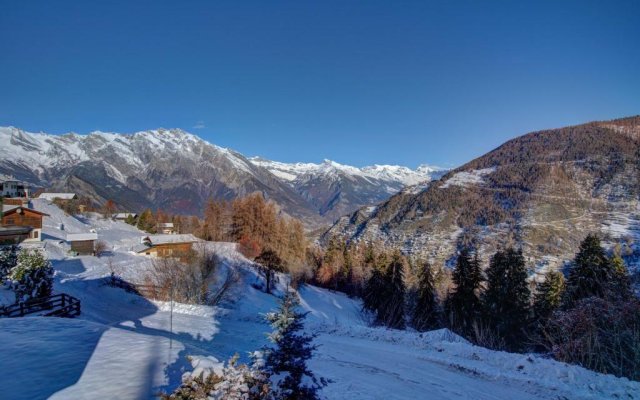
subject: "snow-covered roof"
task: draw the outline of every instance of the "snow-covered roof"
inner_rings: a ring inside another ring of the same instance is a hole
[[[68,242],[77,241],[97,240],[98,236],[97,233],[94,233],[91,232],[87,233],[81,233],[67,234],[66,239]]]
[[[44,192],[46,193],[41,193],[38,197],[38,198],[50,200],[59,199],[65,200],[69,200],[73,199],[78,196],[74,193],[48,193]]]
[[[2,210],[3,212],[7,212],[9,211],[21,207],[18,205],[7,205],[3,204],[2,206]]]
[[[49,216],[49,215],[40,211],[30,208],[18,205],[7,205],[3,204],[2,207],[2,212],[5,213],[18,209],[24,209],[28,210],[37,214],[40,214],[44,216]]]
[[[139,214],[135,213],[130,213],[124,212],[126,213],[118,213],[114,214],[113,218],[118,219],[125,219],[131,216],[135,218]]]
[[[147,236],[149,239],[152,245],[168,244],[173,243],[190,243],[197,242],[200,240],[191,234],[179,234],[175,235],[163,234],[159,234],[157,235],[151,235]]]
[[[168,223],[159,223],[158,222],[157,227],[162,228],[173,228],[174,226],[174,224],[170,222],[166,222]]]

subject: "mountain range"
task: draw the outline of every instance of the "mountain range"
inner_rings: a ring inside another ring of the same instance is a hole
[[[590,232],[600,233],[608,246],[616,246],[630,265],[639,265],[640,255],[640,116],[607,121],[594,122],[570,127],[532,132],[509,141],[494,150],[451,171],[421,190],[403,190],[375,207],[363,207],[349,215],[341,218],[323,235],[323,241],[335,235],[354,240],[378,241],[402,249],[407,253],[419,255],[435,263],[450,264],[461,247],[466,246],[476,249],[484,261],[501,246],[511,245],[522,248],[531,265],[540,271],[560,267],[574,256],[580,241]]]
[[[256,158],[248,158],[238,152],[217,146],[180,129],[159,129],[127,134],[95,132],[85,135],[71,133],[60,135],[27,132],[13,127],[1,127],[0,134],[0,174],[27,182],[35,186],[57,191],[72,191],[88,197],[99,205],[112,198],[122,210],[138,211],[147,208],[158,208],[174,213],[199,215],[209,198],[228,200],[255,192],[260,192],[277,203],[283,211],[304,221],[311,227],[333,222],[338,217],[366,205],[377,204],[409,185],[423,184],[442,173],[440,168],[422,166],[415,170],[399,166],[379,165],[361,168],[353,167],[326,160],[320,164],[304,163],[288,164]]]

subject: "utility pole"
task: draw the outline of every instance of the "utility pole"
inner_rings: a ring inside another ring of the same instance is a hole
[[[173,333],[172,333],[173,313],[173,305],[174,289],[174,285],[172,280],[170,290],[170,349],[172,349],[172,339]]]

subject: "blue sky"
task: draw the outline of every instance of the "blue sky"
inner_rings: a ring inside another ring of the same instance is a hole
[[[640,114],[640,2],[636,1],[426,1],[299,1],[134,1],[0,1],[0,125],[13,125],[26,130],[57,133],[101,130],[127,133],[159,127],[182,127],[216,144],[281,161],[319,161],[326,158],[359,166],[378,163],[458,165],[491,150],[509,138],[534,130]]]

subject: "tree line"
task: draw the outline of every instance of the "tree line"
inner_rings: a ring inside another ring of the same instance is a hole
[[[577,364],[601,372],[640,379],[640,301],[634,294],[629,273],[621,257],[617,255],[607,256],[597,236],[589,235],[584,239],[574,259],[569,265],[565,275],[558,271],[547,271],[544,280],[531,291],[528,270],[521,250],[505,248],[498,251],[490,258],[488,267],[483,271],[478,255],[465,248],[460,251],[451,275],[452,285],[443,298],[437,294],[433,268],[426,262],[421,265],[415,290],[409,293],[403,273],[408,270],[408,260],[398,252],[382,256],[382,260],[368,278],[363,294],[363,309],[373,315],[373,323],[403,330],[408,325],[417,330],[422,331],[446,327],[475,343],[489,348],[512,351],[547,351],[559,360]]]

